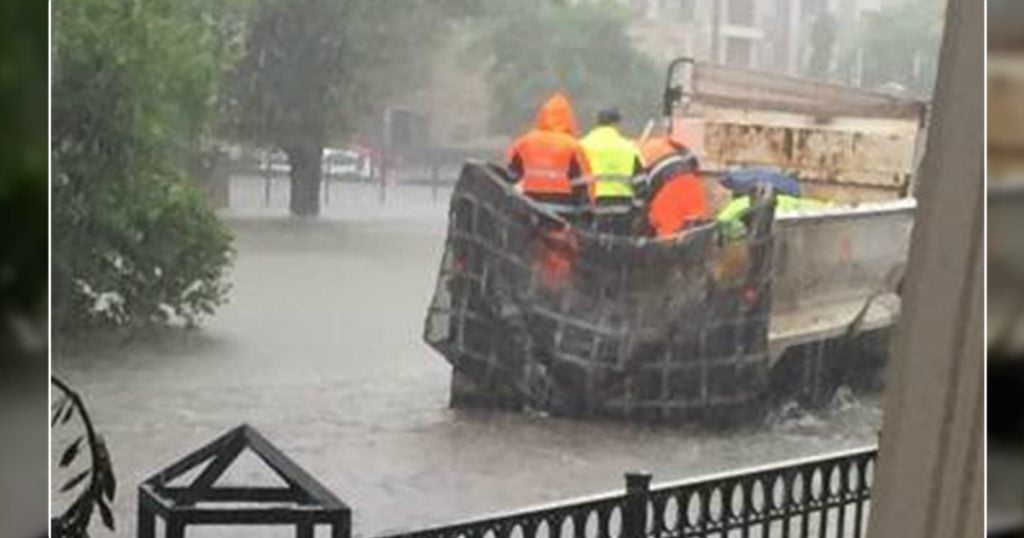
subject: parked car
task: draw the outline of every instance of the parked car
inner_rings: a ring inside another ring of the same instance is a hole
[[[371,158],[363,153],[349,149],[325,148],[323,156],[323,169],[325,179],[344,181],[369,181],[373,178]]]
[[[291,169],[287,156],[284,152],[278,149],[256,149],[256,154],[258,165],[258,173],[265,174],[269,173],[275,176],[281,175],[286,176],[290,175]]]

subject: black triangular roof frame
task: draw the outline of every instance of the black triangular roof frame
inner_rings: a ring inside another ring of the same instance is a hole
[[[340,512],[350,513],[349,507],[273,445],[257,431],[247,424],[241,424],[143,481],[140,489],[156,497],[161,509],[173,511],[179,507],[191,507],[200,502],[227,503],[292,503],[300,505],[306,509],[317,508],[336,514]],[[286,483],[289,487],[213,487],[215,483],[247,447]],[[170,482],[203,465],[208,464],[188,486],[169,486]]]

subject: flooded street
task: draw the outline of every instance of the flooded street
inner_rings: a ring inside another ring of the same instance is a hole
[[[131,340],[78,341],[55,351],[53,370],[83,394],[100,431],[107,437],[119,483],[115,512],[119,536],[134,536],[135,487],[141,480],[228,429],[244,422],[250,423],[353,508],[354,533],[363,537],[622,487],[623,471],[641,469],[653,472],[655,482],[844,449],[875,442],[881,419],[877,396],[864,396],[842,408],[725,434],[690,428],[659,428],[447,409],[449,366],[421,340],[422,323],[432,293],[445,229],[446,189],[437,203],[429,187],[393,191],[382,208],[373,186],[336,185],[321,221],[303,221],[274,216],[285,211],[283,200],[275,198],[274,209],[261,208],[262,183],[235,182],[226,218],[237,239],[230,302],[199,330],[138,337]],[[266,535],[291,535],[292,529],[276,529]]]
[[[958,538],[985,524],[986,384],[983,355],[1012,355],[1011,329],[985,333],[989,223],[986,155],[1005,176],[1024,144],[1006,113],[1003,140],[985,154],[985,11],[967,0],[611,0],[603,1],[378,0],[54,0],[28,35],[12,30],[0,86],[10,98],[12,166],[0,202],[11,236],[0,244],[0,356],[13,354],[0,378],[0,424],[9,425],[0,493],[0,537],[47,533],[58,538],[702,538],[740,536]],[[48,351],[48,436],[26,434],[41,400],[28,386]],[[1024,66],[1004,65],[993,95],[1008,104],[1024,85]],[[27,485],[36,456],[48,458],[46,487]],[[46,531],[29,501],[48,494]],[[1012,519],[1014,472],[1005,471],[1007,522]],[[996,449],[996,473],[1024,461]],[[1008,312],[1018,283],[1010,274],[1002,294]],[[9,20],[22,22],[26,0],[13,0]]]

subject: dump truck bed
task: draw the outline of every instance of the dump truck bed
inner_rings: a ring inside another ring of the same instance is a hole
[[[453,404],[530,408],[568,416],[595,415],[635,419],[674,420],[732,409],[750,408],[764,397],[771,384],[775,365],[789,350],[810,342],[837,341],[841,348],[849,335],[885,330],[896,317],[898,298],[894,291],[902,271],[913,208],[912,202],[895,202],[774,219],[770,196],[755,202],[744,241],[723,243],[714,223],[697,227],[670,239],[612,236],[591,230],[585,222],[572,222],[517,194],[492,166],[468,164],[453,192],[448,237],[436,289],[425,323],[425,340],[453,365]],[[817,368],[820,353],[808,365]]]
[[[798,176],[807,195],[836,201],[857,203],[905,198],[913,193],[912,181],[918,155],[923,147],[927,104],[922,101],[781,74],[729,67],[681,58],[670,66],[665,106],[672,119],[670,127],[673,138],[696,150],[705,171],[722,171],[735,166],[772,166]]]
[[[850,329],[850,325],[865,311],[856,329],[860,331],[876,330],[893,324],[898,317],[900,304],[898,289],[906,265],[916,202],[910,198],[851,207],[836,206],[810,214],[779,216],[776,221],[773,263],[773,299],[769,332],[770,356],[774,362],[790,347],[839,336]]]

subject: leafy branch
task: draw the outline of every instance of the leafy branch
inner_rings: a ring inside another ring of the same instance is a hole
[[[91,460],[89,466],[64,482],[59,491],[63,493],[71,491],[85,484],[76,498],[63,513],[51,519],[51,536],[66,538],[87,538],[89,524],[97,508],[103,523],[110,530],[114,530],[114,521],[110,505],[116,493],[116,482],[108,450],[103,439],[95,430],[91,419],[80,396],[67,385],[54,376],[50,381],[62,394],[51,413],[51,429],[67,424],[77,415],[85,431],[64,447],[57,465],[62,469],[67,468],[81,455],[83,446],[88,449]]]

